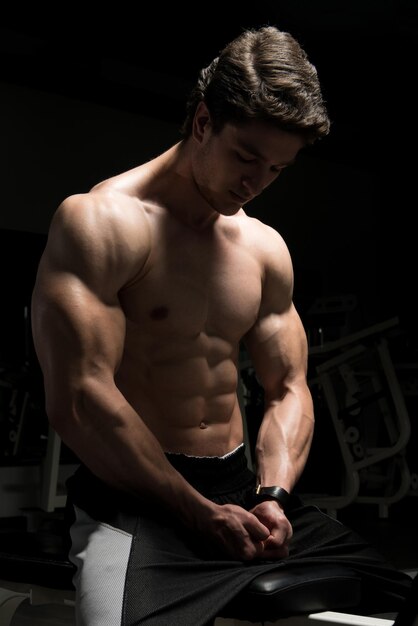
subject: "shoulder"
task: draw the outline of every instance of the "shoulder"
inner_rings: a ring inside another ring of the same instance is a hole
[[[97,269],[119,269],[126,268],[128,275],[140,268],[148,256],[151,244],[150,228],[145,208],[140,200],[114,190],[102,189],[94,189],[88,193],[71,195],[60,204],[52,219],[48,241],[48,247],[55,255],[66,256],[66,263],[71,259],[74,266],[77,262],[86,266],[96,265]]]
[[[71,195],[65,199],[59,206],[53,219],[63,227],[85,230],[97,228],[96,234],[100,234],[105,237],[113,234],[116,235],[124,233],[128,234],[131,229],[147,229],[146,211],[142,202],[138,199],[113,190],[99,189],[94,189],[88,193]]]
[[[149,233],[149,227],[144,205],[140,200],[114,190],[94,189],[88,193],[69,196],[61,203],[56,212],[54,219],[62,226],[87,237],[92,236],[98,241],[116,240],[120,237],[130,239],[141,233],[141,239]]]
[[[288,247],[282,235],[274,228],[256,218],[243,215],[243,223],[245,236],[254,253],[259,261],[263,271],[266,275],[273,274],[280,275],[284,278],[293,278],[293,269],[291,255]]]
[[[287,245],[282,235],[272,227],[255,218],[244,215],[242,225],[251,254],[255,257],[259,265],[262,284],[262,298],[260,306],[260,318],[274,311],[280,313],[290,310],[292,303],[293,296],[294,276],[291,256]]]

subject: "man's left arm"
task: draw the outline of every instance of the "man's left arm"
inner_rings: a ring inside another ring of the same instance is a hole
[[[314,413],[311,394],[306,380],[307,368],[307,348],[305,332],[296,310],[292,304],[288,311],[279,315],[273,313],[257,324],[257,330],[253,329],[251,340],[246,341],[258,379],[264,390],[265,403],[263,420],[260,427],[256,444],[256,458],[258,482],[263,486],[279,486],[290,492],[301,475],[307,460],[313,435]]]
[[[290,257],[287,262],[267,273],[263,288],[263,295],[258,320],[246,337],[245,341],[259,381],[264,389],[265,408],[256,443],[256,460],[258,484],[264,487],[279,487],[290,493],[301,475],[307,460],[313,436],[314,422],[314,413],[312,397],[307,382],[308,349],[305,330],[292,301],[293,279]],[[292,529],[285,513],[285,507],[272,499],[261,502],[252,510],[271,531],[271,536],[265,543],[265,558],[280,558],[287,555]]]

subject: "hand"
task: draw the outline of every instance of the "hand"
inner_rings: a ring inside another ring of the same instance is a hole
[[[269,529],[269,536],[264,542],[264,550],[260,558],[271,560],[281,559],[287,557],[289,553],[289,546],[293,531],[292,527],[283,510],[276,500],[266,500],[256,505],[251,511],[263,525]]]
[[[221,551],[232,559],[248,561],[257,558],[263,554],[264,548],[264,541],[268,540],[270,533],[269,528],[254,515],[243,508],[236,505],[228,504],[224,505],[213,505],[212,514],[207,517],[203,526],[200,530],[205,534],[210,536],[210,538]]]

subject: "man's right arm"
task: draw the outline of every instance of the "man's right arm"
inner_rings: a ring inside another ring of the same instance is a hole
[[[187,526],[209,535],[233,558],[254,558],[261,550],[261,540],[266,538],[267,529],[251,514],[238,507],[215,505],[197,492],[168,462],[158,441],[117,387],[114,378],[123,352],[125,333],[125,318],[117,297],[121,287],[140,273],[149,252],[150,241],[146,217],[138,217],[139,207],[127,205],[122,216],[112,208],[114,203],[93,195],[71,197],[63,203],[54,217],[45,251],[40,263],[32,301],[32,327],[35,346],[44,377],[47,414],[51,424],[64,441],[90,470],[107,484],[137,496],[145,497],[150,503],[157,501],[171,511]],[[134,258],[128,257],[132,249],[136,250]]]

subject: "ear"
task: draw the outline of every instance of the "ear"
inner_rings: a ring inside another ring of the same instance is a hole
[[[202,142],[205,134],[211,127],[210,113],[205,103],[202,100],[197,106],[194,117],[193,124],[193,136],[198,142]]]

